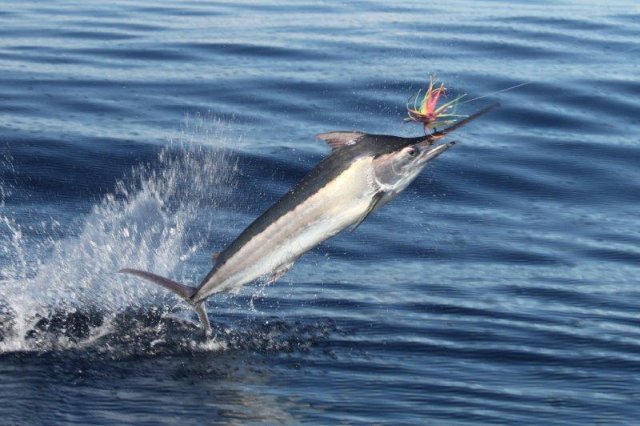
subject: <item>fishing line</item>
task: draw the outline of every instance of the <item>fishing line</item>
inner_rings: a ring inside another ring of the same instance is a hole
[[[528,81],[503,89],[487,94],[468,100],[461,102],[460,102],[456,105],[460,105],[475,101],[482,99],[512,90],[537,82],[533,80],[532,81]]]
[[[516,84],[515,86],[508,87],[504,89],[501,89],[495,92],[488,93],[485,95],[479,96],[475,98],[466,100],[466,101],[457,103],[456,106],[462,105],[492,96],[522,87],[527,86],[531,84],[540,82],[542,79],[538,80],[530,80],[523,83]],[[640,46],[635,46],[630,49],[624,50],[619,53],[623,54],[631,52],[640,49]]]
[[[532,84],[543,80],[531,80],[526,82],[525,82],[503,89],[487,94],[471,99],[461,102],[457,103],[458,106],[461,105],[482,99],[512,90]],[[636,46],[621,52],[623,54],[625,54],[640,49],[640,46]]]

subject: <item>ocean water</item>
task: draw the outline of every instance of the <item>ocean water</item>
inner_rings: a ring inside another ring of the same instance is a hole
[[[399,2],[377,1],[91,1],[0,1],[0,417],[3,424],[453,424],[632,424],[640,418],[640,8],[638,1],[495,1]],[[435,74],[455,92],[479,99],[461,106],[467,114],[498,100],[502,107],[453,135],[460,143],[435,161],[403,195],[372,216],[354,233],[345,232],[309,253],[276,285],[248,285],[237,295],[218,295],[207,302],[215,339],[201,339],[193,313],[176,298],[144,282],[115,273],[124,266],[148,269],[194,286],[212,267],[212,257],[329,152],[313,135],[342,128],[407,136],[421,134],[419,126],[403,124],[405,100]]]

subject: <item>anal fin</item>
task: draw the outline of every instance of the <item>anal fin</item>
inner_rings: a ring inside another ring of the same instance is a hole
[[[288,272],[293,266],[295,262],[295,259],[294,261],[287,264],[283,265],[274,271],[268,276],[266,280],[266,284],[270,284],[278,280]]]

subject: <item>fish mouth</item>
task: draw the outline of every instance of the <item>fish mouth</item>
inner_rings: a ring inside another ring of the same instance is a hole
[[[420,158],[418,158],[417,163],[420,165],[424,164],[434,159],[450,148],[454,146],[457,142],[453,141],[441,144],[434,146],[432,141],[424,141],[415,145],[420,151]]]
[[[434,159],[457,143],[456,141],[435,145],[434,143],[456,130],[464,126],[474,120],[496,108],[501,105],[498,103],[494,103],[467,117],[459,121],[451,126],[439,131],[430,134],[420,141],[412,145],[420,150],[420,157],[418,160],[418,164],[424,164]]]

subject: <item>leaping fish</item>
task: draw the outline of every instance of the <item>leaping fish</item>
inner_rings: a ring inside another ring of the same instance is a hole
[[[444,129],[419,137],[407,138],[389,135],[368,134],[355,131],[338,131],[316,135],[318,139],[325,141],[331,147],[331,154],[320,162],[294,187],[245,229],[229,246],[216,257],[214,266],[197,287],[190,287],[147,271],[125,268],[118,272],[132,274],[155,283],[173,292],[192,306],[197,313],[206,334],[211,335],[211,329],[205,306],[206,299],[216,293],[235,291],[256,279],[266,277],[268,282],[274,282],[283,276],[304,253],[347,228],[355,229],[372,213],[401,193],[415,179],[428,163],[453,146],[456,141],[440,144],[435,143],[455,130],[493,109],[497,103],[481,110]]]

